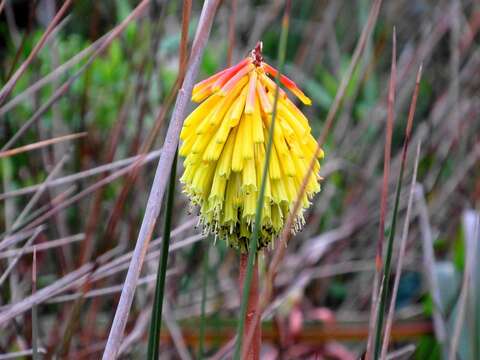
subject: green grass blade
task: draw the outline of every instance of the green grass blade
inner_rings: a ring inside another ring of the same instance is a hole
[[[169,184],[167,200],[165,212],[165,217],[164,230],[162,242],[162,247],[159,264],[157,272],[156,286],[152,310],[152,314],[149,335],[148,349],[147,358],[150,360],[155,360],[159,358],[159,345],[163,303],[166,273],[168,259],[170,239],[172,212],[173,213],[174,198],[176,177],[176,170],[178,153],[178,149],[175,154],[171,170]]]
[[[269,130],[268,141],[266,151],[266,155],[258,201],[257,200],[256,213],[254,227],[248,250],[248,262],[243,287],[243,292],[241,301],[240,314],[237,330],[237,337],[233,360],[240,360],[245,322],[245,318],[253,273],[253,268],[257,251],[257,247],[263,208],[263,201],[265,193],[266,179],[268,172],[273,141],[273,136],[277,111],[277,107],[279,94],[280,80],[280,75],[283,71],[285,59],[288,31],[288,17],[290,4],[287,0],[287,4],[281,30],[278,57],[278,73],[276,79],[276,90],[275,90],[271,124]]]
[[[382,279],[380,288],[381,290],[380,301],[378,309],[377,322],[375,336],[375,359],[379,359],[380,350],[382,341],[381,340],[383,325],[384,314],[388,296],[388,282],[391,272],[391,263],[393,252],[393,245],[396,229],[396,223],[398,215],[398,210],[400,194],[403,180],[404,166],[401,166],[400,173],[396,188],[395,200],[391,226],[388,239],[384,269],[384,273]]]

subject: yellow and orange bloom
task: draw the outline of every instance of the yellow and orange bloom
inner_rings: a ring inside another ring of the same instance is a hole
[[[198,206],[200,211],[200,220],[206,230],[227,241],[230,246],[246,251],[253,230],[257,200],[259,194],[273,107],[276,84],[273,79],[278,71],[264,62],[259,45],[248,58],[198,83],[193,89],[192,100],[201,104],[186,118],[180,137],[183,141],[179,154],[184,157],[184,173],[181,179],[184,191],[189,197],[193,205]],[[286,92],[280,88],[271,156],[266,186],[258,249],[271,245],[282,229],[285,220],[292,208],[317,146],[306,117],[288,97]],[[309,200],[320,190],[319,163],[316,158],[313,172],[309,177],[302,204],[296,216],[294,231],[300,230],[304,223],[303,212],[310,204]],[[288,77],[281,75],[280,82],[305,105],[311,105],[311,100]],[[321,150],[319,158],[324,157]]]

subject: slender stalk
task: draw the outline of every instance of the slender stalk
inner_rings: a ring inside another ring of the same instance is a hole
[[[283,71],[285,59],[289,21],[289,17],[291,2],[287,0],[286,6],[282,22],[278,55],[278,73],[276,79],[276,87],[275,91],[272,115],[272,121],[269,130],[268,141],[266,151],[266,155],[258,201],[257,202],[256,213],[254,227],[248,250],[248,257],[247,266],[243,283],[243,289],[241,302],[240,315],[237,331],[237,338],[235,346],[235,350],[233,359],[238,360],[240,359],[243,338],[245,326],[245,318],[249,299],[252,280],[254,273],[254,265],[256,261],[257,246],[261,223],[263,208],[263,201],[264,197],[272,147],[273,141],[273,135],[275,127],[280,83],[280,75]],[[254,323],[261,320],[255,319]]]
[[[157,275],[154,299],[153,303],[149,337],[147,358],[152,360],[159,358],[159,344],[162,316],[162,312],[166,274],[167,268],[171,229],[171,222],[173,210],[176,176],[176,172],[178,153],[178,149],[175,154],[170,175],[165,214],[164,232],[163,233],[161,254],[158,268]]]
[[[199,354],[198,358],[203,360],[204,354],[205,330],[206,320],[206,291],[207,287],[209,266],[208,267],[209,261],[209,250],[208,247],[205,251],[203,262],[202,290],[201,309],[200,327],[199,350]]]
[[[46,140],[41,141],[16,148],[4,151],[0,151],[0,158],[4,158],[16,155],[25,152],[30,151],[41,148],[47,146],[60,143],[60,142],[72,140],[80,138],[86,136],[87,134],[86,132],[77,133],[61,136]]]

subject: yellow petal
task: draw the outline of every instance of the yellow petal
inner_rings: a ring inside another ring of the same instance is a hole
[[[292,177],[296,175],[295,166],[292,159],[291,153],[288,151],[280,155],[280,163],[284,172],[284,174],[290,177]]]
[[[223,121],[225,115],[228,111],[248,81],[248,77],[244,77],[240,80],[239,80],[230,92],[218,102],[217,106],[212,110],[208,116],[208,121],[202,123],[197,131],[198,135],[215,128]]]
[[[283,179],[272,179],[271,181],[272,197],[273,202],[277,204],[284,203],[288,203],[289,199],[286,191]]]
[[[271,114],[273,110],[272,104],[265,90],[265,88],[262,82],[261,81],[257,81],[257,94],[260,101],[262,111],[266,114]]]
[[[268,90],[268,92],[272,94],[272,95],[275,94],[276,88],[277,87],[275,82],[272,81],[267,75],[263,74],[260,77],[260,79],[262,83]],[[279,89],[279,98],[286,99],[287,97],[286,93],[280,88]]]
[[[310,128],[308,123],[308,119],[305,116],[291,100],[287,97],[284,99],[284,103],[290,112],[300,121],[301,121],[304,128]]]
[[[230,223],[235,224],[238,219],[237,215],[238,203],[237,199],[240,188],[239,182],[240,176],[238,173],[232,173],[228,180],[225,198],[224,215],[223,219],[225,223]]]
[[[298,136],[302,138],[303,137],[308,133],[311,131],[310,127],[305,127],[303,122],[302,120],[297,118],[294,114],[292,114],[286,106],[284,102],[282,101],[283,102],[279,102],[278,108],[279,112],[279,117],[280,117],[285,120]]]
[[[256,196],[255,192],[250,192],[244,196],[243,213],[243,218],[246,218],[247,220],[251,220],[255,217],[256,211]]]
[[[209,133],[203,134],[200,136],[196,136],[196,139],[194,144],[192,148],[192,153],[197,154],[202,154],[212,139],[215,133],[211,132],[207,132]]]
[[[208,116],[210,112],[218,103],[221,98],[220,96],[216,94],[210,97],[196,108],[185,120],[183,126],[188,127],[192,126],[193,127],[198,126],[201,121]]]
[[[257,190],[257,181],[256,174],[255,163],[254,159],[249,159],[244,162],[244,165],[242,173],[242,190],[245,194],[249,194],[249,193]]]
[[[224,145],[224,143],[219,143],[212,139],[207,146],[203,155],[203,160],[206,161],[214,161],[218,160],[222,152]]]
[[[256,90],[257,76],[257,72],[252,70],[249,74],[249,80],[248,89],[245,108],[245,113],[247,114],[251,114],[253,113],[255,104],[254,105]]]
[[[243,152],[243,159],[252,159],[254,154],[253,130],[253,119],[249,114],[245,114],[242,118],[240,122],[240,128],[243,124],[243,132],[241,141],[243,142],[242,148]]]
[[[229,121],[229,126],[233,128],[234,127],[238,126],[241,117],[244,111],[246,98],[248,90],[248,87],[244,87],[239,97],[237,98],[232,106],[232,110],[229,116],[228,123]]]
[[[269,177],[272,179],[278,179],[281,177],[281,173],[279,161],[278,157],[277,152],[274,145],[273,144],[271,151],[269,167]],[[266,139],[268,136],[268,131],[264,128],[264,132]]]
[[[235,140],[234,151],[232,157],[232,169],[234,172],[238,172],[242,170],[243,166],[243,148],[244,142],[243,140],[245,131],[244,130],[245,125],[244,127],[243,115],[238,127],[237,128],[237,132],[235,136]]]
[[[249,79],[249,73],[253,72],[254,66],[250,64],[242,69],[237,73],[220,89],[219,94],[219,95],[224,96],[231,92],[234,87],[235,87],[239,80],[245,78]]]
[[[220,176],[229,177],[232,166],[232,158],[235,141],[237,130],[235,127],[230,133],[228,137],[221,155],[217,165],[217,171]]]
[[[263,126],[263,122],[261,116],[260,105],[259,101],[258,96],[255,96],[255,104],[253,113],[251,115],[250,114],[253,127],[253,135],[252,133],[254,143],[263,143],[264,141]]]
[[[179,152],[180,156],[187,156],[191,151],[195,141],[195,134],[191,135],[186,139],[184,140],[182,145],[180,148]]]
[[[211,190],[209,197],[218,200],[220,208],[221,209],[223,202],[227,182],[227,178],[220,176],[217,172],[214,177],[214,178]]]

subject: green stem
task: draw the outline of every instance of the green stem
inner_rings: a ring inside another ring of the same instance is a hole
[[[148,347],[147,359],[151,360],[155,360],[159,358],[159,345],[161,325],[165,282],[169,250],[171,226],[171,222],[173,210],[175,188],[177,159],[178,155],[178,149],[175,154],[171,170],[169,184],[165,213],[164,234],[163,232],[162,246],[159,265],[158,267],[155,292],[152,310],[152,317],[150,327]]]
[[[381,294],[379,308],[378,306],[375,340],[375,346],[374,359],[376,360],[379,358],[381,345],[381,338],[383,327],[384,314],[388,296],[388,280],[391,274],[391,264],[396,226],[396,222],[398,213],[399,201],[402,184],[405,162],[402,160],[399,177],[397,184],[395,198],[394,208],[392,216],[392,222],[388,239],[387,250],[384,268],[385,269],[380,288]]]
[[[263,169],[261,185],[256,208],[256,213],[254,227],[248,250],[248,259],[246,272],[243,287],[240,311],[240,315],[237,330],[237,338],[233,360],[240,360],[245,324],[245,319],[253,274],[253,269],[257,252],[257,247],[261,223],[263,207],[263,201],[265,193],[266,181],[268,174],[275,124],[280,83],[280,75],[283,71],[286,50],[288,30],[288,19],[289,3],[288,0],[282,25],[278,55],[278,70],[272,115],[272,121],[270,126],[265,161]]]

